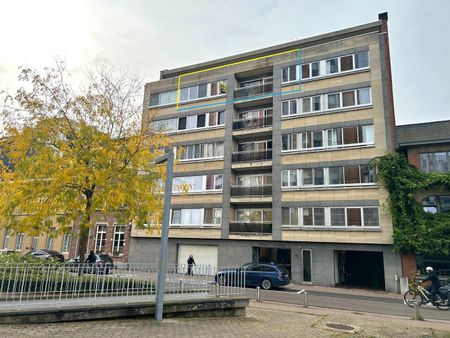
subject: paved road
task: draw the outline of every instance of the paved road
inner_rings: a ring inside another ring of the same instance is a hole
[[[318,307],[348,310],[358,312],[363,312],[401,316],[412,317],[413,313],[413,309],[404,305],[399,294],[398,298],[391,298],[360,295],[353,295],[339,293],[318,291],[308,291],[308,305]],[[304,305],[304,295],[298,295],[294,289],[282,289],[266,291],[261,289],[261,300],[271,301],[289,304],[293,304]],[[426,319],[431,319],[450,320],[450,311],[442,311],[434,307],[424,306],[420,306],[420,314]],[[256,299],[256,289],[246,288],[246,294],[253,299]]]

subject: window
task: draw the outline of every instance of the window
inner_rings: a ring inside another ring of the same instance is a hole
[[[321,96],[314,96],[316,97],[312,97],[312,110],[315,111],[320,111],[321,109]]]
[[[106,238],[107,224],[98,224],[97,227],[97,231],[95,245],[95,252],[99,253],[105,250]]]
[[[338,60],[337,58],[333,58],[335,59],[326,60],[326,73],[329,74],[337,73],[339,71],[338,66]]]
[[[187,120],[186,129],[195,129],[197,126],[197,116],[195,115],[190,115],[192,116],[187,116]]]
[[[283,150],[293,150],[298,148],[298,134],[294,133],[292,134],[282,135],[282,146]]]
[[[323,143],[323,139],[322,132],[318,131],[320,132],[314,132],[313,135],[313,146],[314,148],[318,148],[322,147]]]
[[[181,209],[176,209],[172,210],[171,224],[180,224],[181,222]]]
[[[302,149],[312,148],[313,144],[313,133],[315,132],[310,131],[308,132],[303,132],[301,133],[302,141]]]
[[[329,184],[344,184],[343,167],[330,167],[329,170]]]
[[[211,112],[213,113],[209,113],[209,121],[208,125],[211,126],[216,126],[218,124],[217,121],[217,116],[218,112]]]
[[[431,213],[449,213],[450,211],[450,195],[434,195],[426,197],[422,201],[422,205],[424,210]]]
[[[362,143],[373,143],[374,141],[374,129],[373,125],[367,125],[365,126],[360,126],[359,129],[359,142]]]
[[[39,236],[35,236],[32,238],[31,249],[32,250],[38,249],[39,240]]]
[[[347,208],[347,225],[350,226],[360,226],[362,225],[361,220],[361,208]]]
[[[297,178],[297,170],[283,170],[282,173],[282,186],[285,187],[296,187],[298,183]]]
[[[23,243],[24,235],[23,233],[17,233],[16,237],[15,250],[17,251],[21,251]]]
[[[72,228],[68,228],[70,229],[65,233],[64,232],[63,240],[62,251],[63,253],[67,253],[70,252],[71,241],[72,237]]]
[[[125,232],[125,225],[117,225],[116,223],[114,230],[113,250],[113,254],[116,255],[123,253],[124,242]]]
[[[315,208],[313,209],[314,213],[314,225],[319,226],[325,226],[325,209],[323,208]]]
[[[313,225],[313,217],[312,208],[303,208],[303,225],[305,226],[309,225]]]
[[[312,63],[311,64],[311,75],[312,77],[316,77],[320,75],[320,62],[314,62]]]
[[[215,190],[221,190],[222,188],[223,180],[223,176],[221,175],[216,175],[215,178]]]
[[[186,145],[183,152],[180,157],[181,160],[189,160],[206,158],[210,158],[219,157],[223,156],[223,142],[217,142],[215,143],[202,144],[190,145]]]
[[[324,183],[324,172],[323,168],[317,168],[315,169],[314,170],[314,185],[323,185]]]
[[[351,70],[353,69],[353,56],[351,55],[347,56],[345,56],[340,58],[341,72]]]
[[[293,65],[288,67],[282,68],[282,81],[283,83],[297,80],[297,65]]]
[[[376,179],[375,166],[367,164],[365,165],[360,165],[361,177],[361,183],[372,183],[376,182]]]
[[[5,236],[3,242],[3,249],[8,249],[8,246],[10,238],[10,228],[6,228],[5,231]]]
[[[186,124],[187,118],[185,117],[183,117],[178,119],[178,130],[185,130],[186,128]]]
[[[220,111],[219,113],[218,111],[218,125],[224,125],[225,123],[225,113],[224,111]]]
[[[370,104],[371,102],[370,88],[363,88],[357,90],[357,99],[358,105]]]
[[[340,108],[340,96],[337,92],[336,94],[329,94],[328,97],[328,109],[331,109]]]
[[[205,114],[201,114],[197,116],[197,128],[200,128],[205,127],[206,123],[206,116]]]
[[[422,153],[419,155],[420,159],[420,170],[424,172],[446,172],[450,170],[450,152],[435,152],[433,153]]]
[[[302,65],[302,78],[305,79],[309,78],[310,76],[310,68],[309,64],[306,64]]]
[[[221,217],[222,209],[220,208],[207,208],[205,209],[204,210],[204,224],[212,225],[212,224],[216,225],[220,225],[222,216]]]
[[[313,183],[313,169],[303,169],[302,172],[303,185],[312,185]]]
[[[311,98],[306,98],[302,99],[302,112],[305,113],[311,112]]]
[[[285,116],[289,115],[293,115],[297,114],[297,100],[295,99],[291,100],[283,101],[282,104],[282,115]]]
[[[327,140],[327,146],[331,147],[339,145],[343,144],[342,143],[342,130],[340,129],[328,129],[330,130],[326,130]]]
[[[379,225],[379,221],[378,208],[374,208],[363,208],[364,224],[364,226],[370,226],[368,227],[374,226],[378,227]]]
[[[358,165],[352,165],[350,166],[346,166],[344,167],[345,177],[345,184],[360,184],[359,167]]]
[[[331,208],[330,210],[331,222],[331,226],[345,226],[345,208]]]
[[[355,68],[357,69],[361,68],[365,68],[369,66],[368,53],[368,51],[365,51],[355,54]]]
[[[343,107],[352,106],[356,105],[355,104],[355,92],[353,91],[342,92]]]
[[[202,84],[198,86],[198,97],[201,98],[207,97],[207,89],[208,85],[206,84]]]
[[[354,144],[358,143],[358,128],[356,127],[347,127],[343,128],[343,136],[344,144]]]
[[[48,250],[52,250],[53,248],[54,236],[55,228],[50,228],[48,233],[47,236],[45,248]]]

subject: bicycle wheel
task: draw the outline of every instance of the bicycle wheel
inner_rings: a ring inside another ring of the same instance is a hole
[[[403,298],[404,300],[404,304],[410,307],[414,307],[414,304],[418,302],[419,306],[423,304],[423,299],[421,295],[415,291],[411,290],[405,292]]]
[[[436,295],[435,305],[438,309],[446,311],[450,309],[450,304],[448,299],[444,299],[442,298],[438,295]]]

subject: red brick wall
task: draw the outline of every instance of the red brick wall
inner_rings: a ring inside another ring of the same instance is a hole
[[[402,268],[403,276],[409,278],[411,275],[417,271],[416,259],[416,255],[413,253],[406,253],[408,254],[403,254],[401,257]]]

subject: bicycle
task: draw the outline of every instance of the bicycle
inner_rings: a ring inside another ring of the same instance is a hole
[[[420,282],[416,282],[413,288],[405,292],[403,297],[405,305],[410,307],[414,307],[417,302],[420,307],[423,303],[427,303],[431,301],[431,293],[421,286]],[[438,309],[446,311],[450,309],[450,304],[449,299],[442,294],[438,291],[435,296],[435,305]]]

